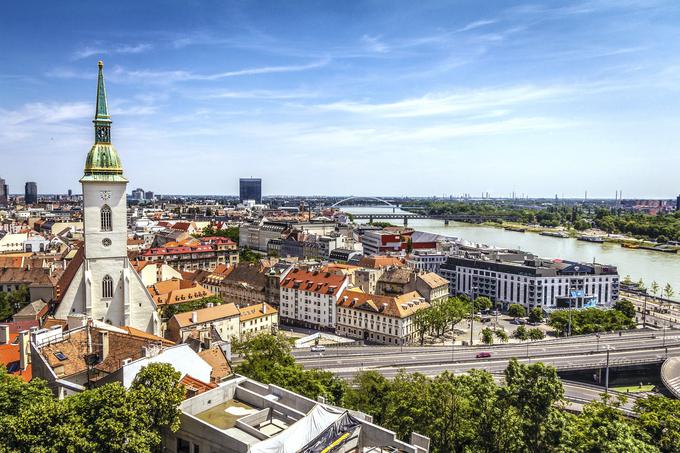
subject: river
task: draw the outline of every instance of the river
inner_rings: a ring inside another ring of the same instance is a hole
[[[467,241],[505,248],[517,248],[547,258],[559,258],[577,261],[590,262],[594,260],[600,263],[616,265],[622,279],[628,274],[635,281],[641,278],[648,288],[655,280],[662,290],[666,283],[670,283],[675,291],[674,299],[680,299],[680,254],[673,254],[635,249],[626,249],[615,243],[590,243],[570,238],[555,238],[528,232],[524,233],[509,231],[495,227],[457,222],[452,222],[446,227],[442,221],[430,219],[409,220],[408,226],[414,229],[459,238]],[[393,208],[385,206],[374,207],[342,207],[343,211],[356,214],[383,213],[393,213]],[[387,220],[396,225],[402,225],[402,220]],[[395,213],[406,213],[397,208]],[[357,222],[368,222],[361,220]]]

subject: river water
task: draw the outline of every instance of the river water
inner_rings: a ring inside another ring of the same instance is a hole
[[[680,299],[680,254],[673,254],[635,249],[626,249],[615,243],[590,243],[570,238],[555,238],[528,232],[524,233],[509,231],[499,228],[456,222],[452,222],[446,227],[442,221],[428,219],[409,220],[408,226],[416,230],[451,236],[471,242],[506,248],[517,248],[547,258],[559,258],[577,261],[590,262],[594,260],[603,264],[617,265],[622,280],[628,274],[635,281],[642,278],[648,288],[652,281],[656,281],[662,289],[669,282],[675,291],[674,299]],[[383,213],[392,213],[394,209],[386,206],[378,207],[342,207],[343,211],[356,214]],[[396,225],[402,225],[402,220],[387,220]],[[406,213],[397,208],[394,213]]]

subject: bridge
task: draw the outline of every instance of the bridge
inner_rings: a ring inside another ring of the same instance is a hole
[[[508,215],[481,215],[453,214],[435,215],[416,213],[396,213],[379,213],[357,214],[352,214],[353,219],[369,220],[369,223],[373,223],[374,220],[387,220],[396,219],[403,220],[404,226],[408,226],[408,220],[415,219],[427,219],[442,220],[446,226],[452,221],[472,223],[481,223],[487,221],[515,221],[516,217]]]
[[[369,200],[378,202],[385,205],[389,207],[396,208],[398,206],[386,200],[377,197],[365,196],[350,196],[331,205],[331,207],[336,207],[341,205],[346,202],[350,201],[359,200]]]

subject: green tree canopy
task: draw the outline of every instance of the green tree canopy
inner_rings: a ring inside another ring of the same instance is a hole
[[[508,315],[514,318],[518,318],[526,316],[526,310],[524,306],[517,304],[511,304],[509,307],[508,311]]]

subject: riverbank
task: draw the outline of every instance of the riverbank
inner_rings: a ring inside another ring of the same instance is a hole
[[[513,232],[532,233],[561,238],[572,238],[577,239],[581,237],[595,238],[594,242],[600,239],[604,242],[618,244],[630,250],[645,250],[654,251],[662,253],[678,253],[680,246],[667,246],[655,242],[620,234],[610,234],[602,230],[596,229],[591,229],[579,231],[572,228],[560,227],[545,227],[538,225],[523,224],[516,222],[507,222],[485,222],[481,225],[498,228],[502,228]]]

